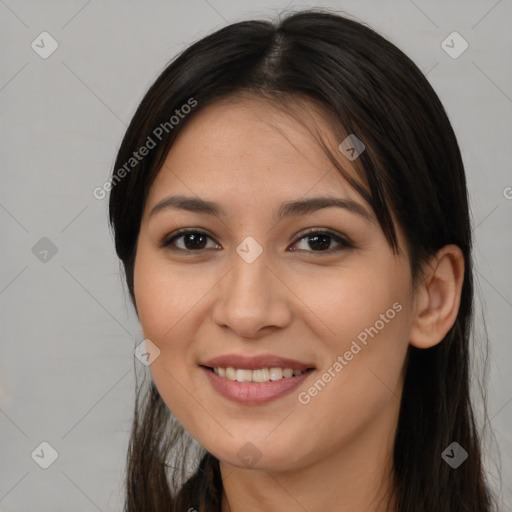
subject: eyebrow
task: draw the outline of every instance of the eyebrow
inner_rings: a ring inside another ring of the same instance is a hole
[[[333,207],[339,207],[361,216],[370,222],[374,222],[372,215],[360,204],[351,200],[332,197],[314,197],[308,199],[285,202],[281,206],[278,213],[277,220],[279,221],[288,216],[301,214],[303,215],[326,208]],[[197,198],[178,195],[166,197],[155,205],[151,210],[149,214],[150,218],[160,212],[170,208],[186,210],[187,211],[212,215],[216,217],[227,216],[225,210],[218,204],[214,202]]]

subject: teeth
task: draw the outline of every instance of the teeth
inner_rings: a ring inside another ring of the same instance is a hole
[[[265,368],[253,370],[247,369],[237,369],[230,367],[225,368],[217,367],[213,369],[215,374],[233,381],[244,382],[266,382],[279,380],[283,378],[289,378],[300,375],[304,372],[300,370],[289,368]]]
[[[236,370],[233,368],[229,367],[225,369],[225,377],[228,379],[233,381],[236,380]]]
[[[252,370],[242,369],[237,369],[236,372],[236,380],[239,382],[248,382],[252,381]]]
[[[283,370],[280,368],[270,368],[269,370],[270,376],[270,380],[274,381],[276,380],[280,380],[283,376]]]
[[[268,382],[269,380],[269,376],[270,374],[269,369],[265,368],[263,369],[253,370],[252,373],[252,381],[257,382]]]

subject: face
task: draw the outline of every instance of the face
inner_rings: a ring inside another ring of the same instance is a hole
[[[145,207],[137,247],[134,275],[135,298],[143,333],[160,352],[150,367],[155,384],[173,415],[204,448],[229,465],[275,470],[305,466],[347,448],[369,432],[384,432],[396,420],[412,314],[412,283],[402,230],[396,229],[403,255],[394,255],[369,205],[345,181],[304,126],[262,100],[245,97],[217,103],[198,112],[181,131],[150,190]],[[310,115],[334,149],[339,145],[317,112]],[[200,209],[197,202],[161,201],[176,196],[216,203]],[[338,150],[341,164],[356,178],[351,162]],[[310,201],[314,198],[337,200],[338,205]],[[205,367],[234,367],[216,374]],[[303,372],[292,377],[286,368]]]

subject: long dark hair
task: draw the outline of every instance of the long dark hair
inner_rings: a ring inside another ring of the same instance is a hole
[[[427,351],[409,347],[393,457],[398,512],[490,512],[494,498],[487,483],[482,461],[481,442],[470,398],[470,335],[473,319],[472,238],[464,167],[456,138],[440,100],[418,67],[400,50],[368,27],[324,8],[291,13],[277,21],[244,21],[227,26],[189,46],[164,69],[142,100],[124,136],[113,168],[109,209],[117,254],[122,262],[127,286],[136,310],[133,277],[137,238],[147,193],[179,131],[201,108],[233,93],[249,92],[280,105],[299,105],[304,98],[319,106],[337,134],[355,133],[367,148],[355,162],[363,185],[346,174],[340,164],[340,158],[323,145],[334,166],[370,204],[393,251],[399,250],[391,210],[404,231],[410,256],[412,279],[416,284],[422,264],[445,244],[457,244],[464,254],[465,270],[460,307],[455,323],[442,342]],[[168,410],[153,383],[138,389],[127,461],[125,512],[177,510],[220,511],[222,486],[218,460],[203,449],[192,453],[193,441]],[[454,440],[468,452],[469,458],[455,470],[440,457],[442,453]],[[145,156],[134,162],[132,154],[143,146],[151,147]]]

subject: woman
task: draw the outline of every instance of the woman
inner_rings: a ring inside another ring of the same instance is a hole
[[[493,501],[482,467],[480,442],[469,397],[468,350],[473,301],[471,234],[464,168],[455,136],[439,99],[419,69],[399,49],[362,24],[320,9],[291,14],[275,25],[265,21],[247,21],[228,26],[190,46],[165,69],[148,91],[133,117],[119,150],[111,180],[110,219],[130,294],[142,327],[152,381],[144,397],[137,396],[128,460],[126,511],[290,511],[294,510],[401,511],[490,511]],[[199,466],[188,447],[199,447]]]

